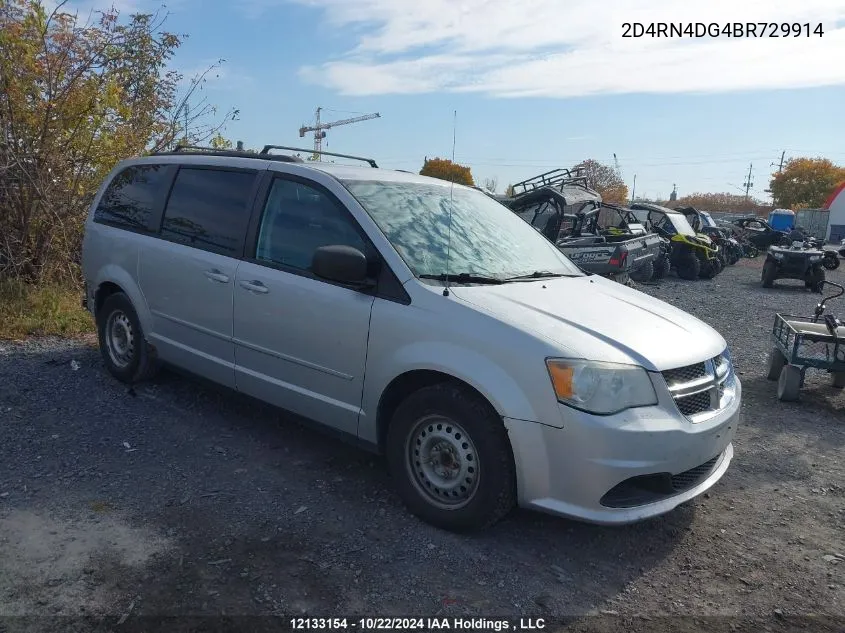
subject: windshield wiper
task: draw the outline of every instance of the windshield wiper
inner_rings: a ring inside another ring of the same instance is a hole
[[[423,279],[428,279],[461,283],[494,284],[501,284],[505,282],[499,278],[464,272],[461,273],[439,274],[422,274],[418,276]]]
[[[535,271],[529,274],[509,277],[504,280],[507,281],[533,279],[560,277],[573,277],[577,275],[559,273],[555,273],[548,271]]]

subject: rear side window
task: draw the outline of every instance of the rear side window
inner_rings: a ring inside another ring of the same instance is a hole
[[[169,240],[230,256],[237,256],[248,224],[252,191],[257,172],[211,169],[179,168],[165,211],[161,229],[161,236]]]
[[[140,230],[148,230],[150,218],[162,192],[162,187],[166,186],[171,173],[167,165],[156,165],[143,164],[128,167],[115,176],[106,189],[94,213],[94,221]]]

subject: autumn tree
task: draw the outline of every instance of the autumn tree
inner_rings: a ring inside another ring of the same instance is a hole
[[[625,204],[628,200],[628,189],[617,170],[590,158],[577,165],[575,169],[581,171],[586,178],[588,186],[598,192],[605,202],[620,204]]]
[[[743,195],[730,193],[695,193],[681,197],[677,201],[662,203],[671,208],[693,207],[699,210],[720,213],[745,213],[759,215],[765,215],[774,208],[752,197],[747,198]]]
[[[475,186],[470,167],[457,164],[447,159],[433,158],[425,160],[419,175],[428,176],[461,184],[471,186]]]
[[[769,189],[777,206],[783,208],[820,208],[837,186],[845,181],[845,167],[838,166],[828,159],[820,158],[795,158],[787,161],[782,171],[773,175]]]
[[[64,9],[64,1],[49,12],[40,0],[0,0],[0,195],[0,276],[13,276],[36,282],[51,274],[56,277],[78,279],[78,258],[84,219],[90,203],[103,178],[119,160],[151,150],[172,148],[181,139],[194,144],[213,138],[236,110],[221,116],[202,95],[203,85],[217,64],[192,79],[181,91],[183,76],[167,68],[181,42],[180,37],[163,30],[164,19],[156,14],[136,14],[123,21],[115,10],[97,13],[87,23]]]

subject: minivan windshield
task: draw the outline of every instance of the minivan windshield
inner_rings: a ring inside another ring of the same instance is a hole
[[[580,276],[584,274],[549,241],[512,211],[480,191],[450,184],[407,182],[343,181],[345,185],[373,219],[417,277],[445,279],[447,272],[450,280],[470,283],[483,282],[484,278],[491,280],[509,280],[520,277],[535,278],[546,276]],[[451,207],[451,233],[449,228]]]

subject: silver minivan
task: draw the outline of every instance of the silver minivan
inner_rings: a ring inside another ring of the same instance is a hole
[[[86,224],[83,252],[86,304],[96,319],[104,362],[116,379],[131,383],[149,378],[161,363],[173,365],[289,411],[385,455],[397,491],[412,512],[432,524],[454,530],[482,529],[506,515],[516,505],[601,524],[627,523],[662,514],[706,491],[723,476],[732,458],[742,392],[725,341],[715,330],[687,313],[630,288],[581,271],[540,234],[503,205],[478,190],[404,172],[300,160],[287,154],[185,150],[122,161],[108,176],[95,197]]]

